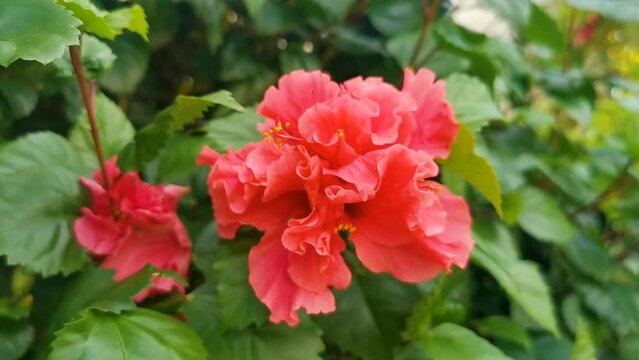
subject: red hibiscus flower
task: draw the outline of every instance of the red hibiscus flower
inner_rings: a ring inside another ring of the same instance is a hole
[[[121,173],[116,166],[116,159],[112,158],[105,164],[110,186],[107,193],[103,186],[104,182],[102,174],[99,170],[94,175],[94,180],[82,178],[81,182],[92,194],[92,208],[83,208],[81,217],[74,222],[74,231],[78,242],[92,254],[101,260],[101,267],[116,270],[115,280],[120,281],[137,272],[149,264],[161,269],[171,270],[186,278],[190,261],[191,243],[187,233],[175,212],[180,198],[188,192],[189,188],[173,185],[152,185],[141,180],[137,172]],[[183,293],[185,287],[173,279],[160,277],[153,279],[153,286],[135,295],[134,299],[138,302],[153,294],[171,292],[174,288]]]
[[[297,325],[299,308],[311,314],[332,312],[336,307],[331,288],[344,289],[350,284],[351,274],[342,257],[346,237],[355,244],[357,257],[373,272],[388,272],[404,282],[424,281],[453,266],[466,267],[472,245],[469,209],[463,198],[453,195],[441,185],[430,180],[439,173],[433,158],[446,158],[459,129],[451,106],[446,102],[444,85],[428,70],[406,71],[403,89],[398,89],[379,78],[354,78],[340,85],[321,72],[295,71],[280,78],[277,87],[270,87],[257,111],[266,119],[258,127],[265,139],[224,155],[205,147],[198,159],[198,164],[211,166],[208,184],[221,237],[233,238],[239,226],[250,225],[266,233],[249,254],[249,281],[257,296],[271,311],[271,321]]]

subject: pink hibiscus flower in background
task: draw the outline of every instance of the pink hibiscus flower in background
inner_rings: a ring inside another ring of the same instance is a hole
[[[81,178],[82,184],[90,191],[92,198],[91,208],[83,208],[81,217],[74,222],[74,231],[77,241],[94,256],[100,259],[102,267],[115,270],[115,280],[120,281],[134,274],[149,264],[161,269],[174,271],[186,279],[191,257],[191,242],[183,225],[176,214],[177,205],[181,197],[190,191],[187,187],[172,185],[152,185],[141,180],[137,172],[122,173],[116,166],[116,159],[112,158],[105,164],[110,186],[108,192],[104,189],[102,172],[98,170],[94,174],[95,181],[87,178]],[[134,300],[139,302],[154,294],[171,292],[175,289],[184,294],[184,286],[172,278],[157,277],[153,279],[153,286],[135,295]]]
[[[406,69],[404,87],[400,90],[378,78],[354,78],[340,85],[319,71],[295,71],[281,78],[277,86],[268,89],[258,111],[266,120],[257,126],[264,136],[263,141],[223,155],[205,147],[198,159],[198,164],[211,166],[208,184],[221,237],[233,238],[239,226],[250,225],[266,233],[249,254],[249,281],[257,296],[271,311],[271,322],[299,323],[298,310],[305,309],[308,314],[326,313],[335,310],[335,300],[331,288],[344,289],[350,284],[351,274],[341,255],[346,246],[343,236],[354,243],[357,257],[373,272],[386,272],[403,281],[417,282],[429,279],[452,266],[466,267],[472,246],[470,212],[463,198],[453,195],[444,186],[428,179],[438,176],[439,170],[432,158],[447,158],[459,128],[450,105],[446,102],[444,84],[424,68],[416,73]]]

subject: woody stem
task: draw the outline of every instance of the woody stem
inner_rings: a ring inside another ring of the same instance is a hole
[[[87,80],[84,73],[84,69],[81,62],[80,46],[72,46],[69,48],[70,52],[72,65],[81,90],[83,100],[87,113],[89,121],[91,133],[96,153],[102,175],[104,188],[108,191],[109,185],[109,179],[107,175],[105,161],[99,134],[99,130],[96,119],[95,112],[95,85],[91,80]]]
[[[428,32],[436,16],[439,9],[440,4],[440,0],[434,0],[429,4],[428,0],[422,0],[422,5],[424,21],[415,47],[409,62],[409,67],[414,67],[418,61],[419,55],[425,43],[427,38]]]

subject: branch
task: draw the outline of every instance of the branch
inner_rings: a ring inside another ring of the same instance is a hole
[[[608,187],[592,200],[582,206],[581,208],[574,211],[572,215],[575,215],[584,211],[593,209],[599,206],[602,202],[606,200],[608,196],[621,188],[625,186],[626,180],[628,176],[628,171],[633,163],[630,159],[626,164],[620,172],[618,176],[611,183]]]
[[[83,67],[81,61],[80,46],[72,46],[69,48],[70,52],[72,65],[78,81],[89,120],[92,138],[94,143],[96,155],[99,163],[102,174],[105,191],[108,190],[110,184],[106,169],[105,161],[99,134],[99,130],[96,119],[95,112],[95,84],[91,81],[86,80]]]
[[[429,5],[429,0],[422,0],[422,5],[424,16],[424,20],[417,43],[414,50],[409,63],[409,67],[415,67],[419,55],[425,43],[427,38],[428,32],[439,9],[440,5],[440,0],[433,0],[432,4]]]

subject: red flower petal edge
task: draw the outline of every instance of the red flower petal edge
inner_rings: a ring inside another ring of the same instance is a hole
[[[257,296],[271,311],[271,322],[285,322],[292,326],[299,322],[298,311],[303,308],[309,314],[327,313],[335,310],[335,300],[331,290],[349,287],[351,274],[342,256],[348,238],[355,246],[357,256],[366,267],[376,273],[386,272],[405,282],[419,282],[432,278],[454,266],[465,268],[473,246],[469,208],[464,199],[452,194],[442,185],[430,180],[438,175],[439,170],[433,158],[446,158],[459,129],[452,107],[446,101],[444,84],[425,68],[416,72],[406,69],[401,90],[377,78],[355,78],[338,85],[326,74],[319,71],[295,71],[282,77],[277,86],[268,89],[258,111],[266,120],[257,126],[264,139],[236,151],[230,149],[223,155],[205,146],[198,158],[198,164],[212,166],[207,181],[220,236],[231,239],[240,226],[247,225],[265,232],[260,242],[251,249],[249,256],[249,281]]]

